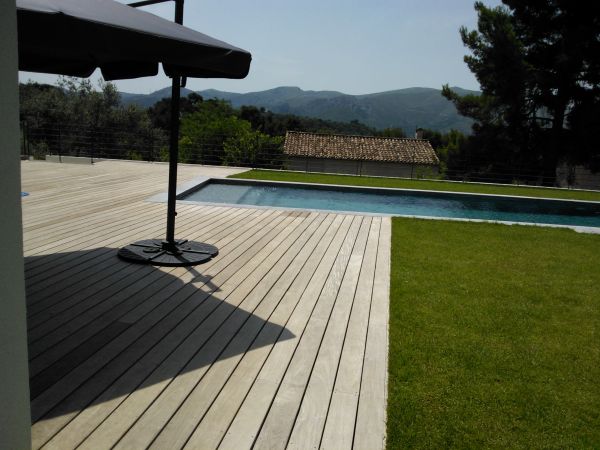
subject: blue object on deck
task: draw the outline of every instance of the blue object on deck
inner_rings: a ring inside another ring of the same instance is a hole
[[[234,180],[212,180],[195,191],[185,196],[182,200],[201,202],[297,208],[352,212],[378,213],[393,215],[455,218],[593,227],[600,227],[600,202],[592,202],[475,194],[468,194],[411,190],[369,188],[262,182]]]
[[[21,197],[25,197],[29,195],[29,193],[27,192],[23,192],[22,190],[21,195]]]

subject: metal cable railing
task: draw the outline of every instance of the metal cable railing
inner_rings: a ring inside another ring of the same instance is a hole
[[[185,138],[180,140],[179,162],[188,164],[221,165],[279,170],[338,173],[362,176],[380,175],[384,176],[419,179],[433,178],[457,181],[522,185],[546,185],[553,184],[565,187],[592,189],[600,189],[600,173],[595,174],[582,167],[570,167],[565,165],[557,168],[556,176],[546,177],[538,167],[513,166],[484,160],[455,158],[441,171],[434,167],[409,162],[399,165],[397,171],[391,167],[379,174],[365,169],[370,161],[340,161],[336,164],[325,164],[314,158],[286,156],[282,143],[260,142],[231,139],[227,136],[211,136],[197,139]],[[92,160],[105,159],[122,159],[155,162],[168,160],[168,137],[162,130],[152,129],[141,131],[115,127],[105,127],[101,129],[73,125],[32,127],[22,122],[22,154],[30,158],[43,159],[47,156],[88,158]]]

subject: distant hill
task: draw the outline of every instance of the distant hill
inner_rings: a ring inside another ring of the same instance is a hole
[[[243,105],[251,105],[264,108],[276,113],[285,113],[343,122],[358,121],[375,128],[400,127],[410,136],[417,127],[421,127],[441,131],[457,129],[466,133],[470,133],[472,121],[458,114],[453,104],[441,96],[441,91],[437,89],[416,87],[364,95],[350,95],[334,91],[305,91],[297,87],[278,87],[270,90],[241,94],[210,89],[197,92],[205,99],[218,98],[230,101],[234,107],[238,108]],[[170,87],[147,95],[122,93],[122,101],[126,104],[135,103],[143,107],[147,107],[164,97],[170,96]],[[461,95],[478,92],[453,87]],[[193,91],[184,89],[181,95],[187,95]]]
[[[120,92],[121,98],[122,103],[126,105],[132,104],[136,104],[143,108],[147,108],[153,105],[157,102],[164,98],[171,96],[171,87],[168,87],[155,91],[149,94],[134,94],[130,93]],[[186,96],[195,91],[186,88],[181,88],[181,96]]]

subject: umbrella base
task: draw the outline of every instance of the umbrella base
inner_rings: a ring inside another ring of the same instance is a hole
[[[161,266],[191,266],[206,262],[218,254],[218,248],[212,245],[198,242],[183,240],[176,240],[172,242],[165,241],[158,239],[149,239],[135,242],[119,249],[118,256],[126,261]]]

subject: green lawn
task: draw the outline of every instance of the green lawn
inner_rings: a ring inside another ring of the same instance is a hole
[[[600,448],[600,236],[579,234],[569,230],[520,226],[393,218],[388,405],[388,448]]]
[[[387,440],[388,448],[600,448],[600,235],[579,234],[571,230],[525,226],[393,218]],[[262,171],[252,171],[237,176],[243,178],[449,190],[600,200],[600,193],[465,184]]]
[[[232,176],[232,178],[253,179],[331,184],[366,186],[431,190],[495,194],[538,197],[543,197],[600,201],[600,192],[594,191],[581,191],[561,189],[554,189],[507,185],[502,186],[472,183],[458,183],[439,181],[401,179],[320,174],[278,171],[253,170]]]

